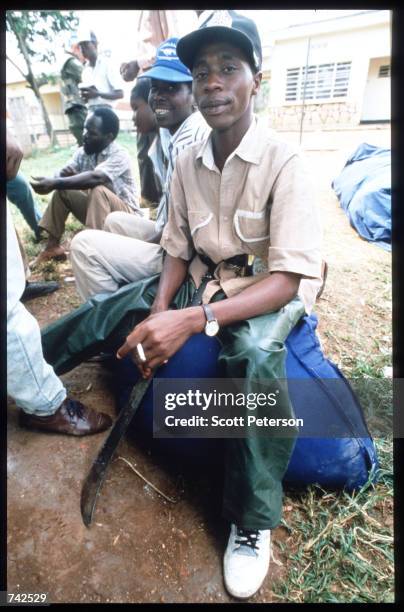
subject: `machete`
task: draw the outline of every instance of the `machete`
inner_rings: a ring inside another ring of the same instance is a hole
[[[105,478],[110,461],[140,404],[152,380],[152,377],[148,379],[140,379],[134,386],[127,404],[120,413],[102,447],[87,476],[83,484],[81,495],[81,513],[84,524],[89,527],[91,523],[98,495]]]

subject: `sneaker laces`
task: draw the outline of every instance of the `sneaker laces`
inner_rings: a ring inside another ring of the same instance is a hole
[[[234,543],[239,545],[239,551],[242,547],[244,553],[251,555],[258,554],[254,551],[260,550],[257,544],[260,534],[259,530],[248,530],[241,528],[237,528],[237,535]]]
[[[84,406],[79,402],[75,400],[70,399],[66,401],[65,406],[67,412],[70,417],[72,418],[75,416],[79,417],[77,418],[82,418],[84,413]]]

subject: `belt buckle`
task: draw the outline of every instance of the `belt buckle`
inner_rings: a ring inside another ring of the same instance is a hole
[[[235,272],[236,277],[243,277],[245,274],[245,266],[242,266],[234,264],[227,264],[228,268],[231,270]]]

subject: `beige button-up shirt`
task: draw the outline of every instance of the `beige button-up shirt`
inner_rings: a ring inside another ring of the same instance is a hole
[[[226,161],[221,173],[215,165],[210,137],[202,143],[196,143],[178,156],[170,190],[169,218],[161,239],[161,246],[172,256],[192,261],[189,271],[198,286],[206,267],[195,254],[202,253],[218,264],[214,274],[215,279],[208,284],[203,296],[205,304],[221,288],[229,298],[275,271],[299,273],[303,276],[298,291],[307,311],[311,312],[321,281],[321,231],[314,203],[313,190],[299,152],[290,145],[274,138],[264,123],[254,118],[250,127],[237,148]],[[237,277],[234,271],[222,261],[239,254],[257,255],[268,264],[268,271],[249,277]]]

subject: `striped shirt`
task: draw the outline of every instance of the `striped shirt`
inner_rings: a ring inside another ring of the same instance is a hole
[[[180,152],[195,143],[206,139],[210,132],[210,128],[205,121],[199,111],[189,116],[172,136],[168,144],[168,162],[163,193],[157,210],[156,231],[162,231],[168,220],[168,204],[171,180],[175,165],[176,160]]]
[[[80,173],[97,169],[103,172],[108,178],[107,187],[136,212],[141,213],[138,201],[138,196],[136,184],[132,173],[130,156],[126,150],[115,142],[112,142],[98,154],[86,154],[83,147],[78,148],[74,155],[72,160],[68,165],[74,167],[76,173]]]

